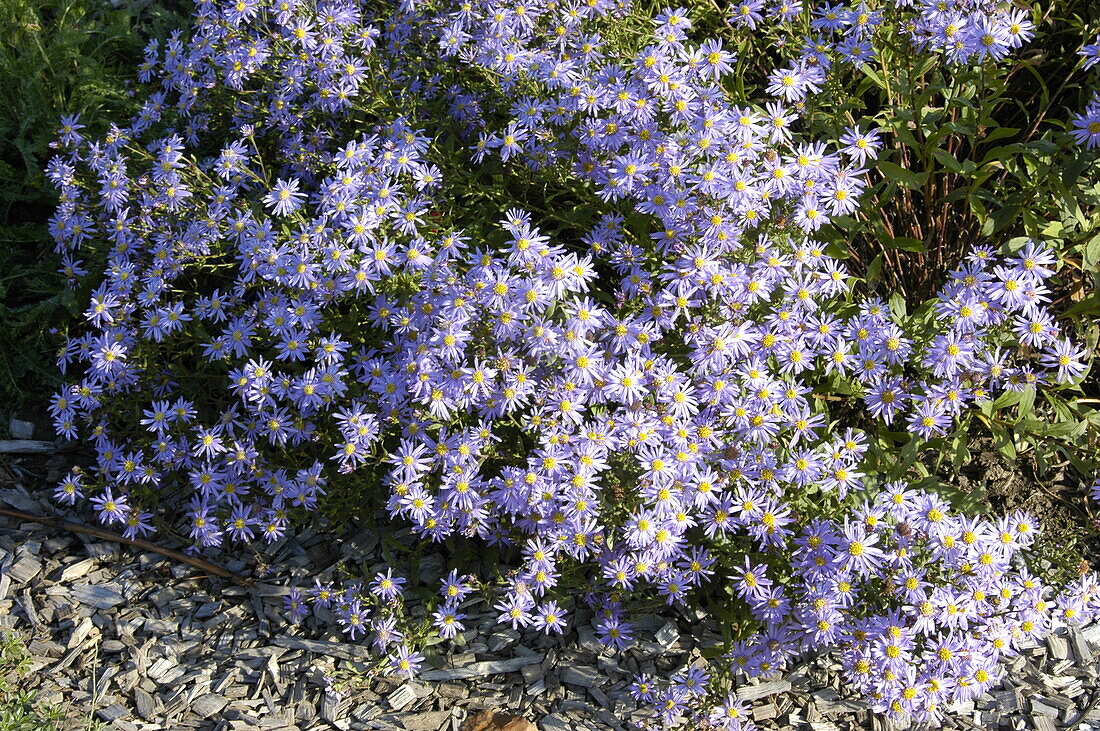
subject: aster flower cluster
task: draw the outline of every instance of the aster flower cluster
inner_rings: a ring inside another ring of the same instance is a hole
[[[917,48],[934,50],[944,55],[950,62],[971,64],[1002,59],[1031,39],[1034,29],[1030,9],[1018,7],[992,0],[958,0],[949,3],[927,0],[920,4],[921,12],[906,27]]]
[[[306,592],[294,587],[284,599],[284,612],[289,622],[296,624],[312,612],[329,615],[351,641],[368,638],[373,649],[384,656],[383,663],[390,674],[405,678],[414,678],[425,658],[413,646],[403,627],[405,579],[388,570],[376,574],[368,584],[352,580],[338,587],[332,582],[323,582],[318,578]]]
[[[993,520],[958,515],[939,497],[895,481],[840,522],[821,520],[811,522],[797,535],[790,568],[797,580],[781,581],[767,562],[746,562],[734,585],[765,629],[755,639],[739,642],[726,657],[735,673],[771,675],[797,654],[839,644],[842,672],[879,713],[939,726],[949,705],[973,699],[997,685],[1002,674],[1000,662],[1046,634],[1055,620],[1072,625],[1096,616],[1100,606],[1100,585],[1095,574],[1080,578],[1058,601],[1051,600],[1041,579],[1016,568],[1020,554],[1038,537],[1039,526],[1021,511]],[[745,728],[745,709],[732,698],[724,705],[694,703],[693,694],[674,678],[668,684],[643,676],[637,679],[632,692],[668,722],[691,719],[698,726],[704,718],[719,728]],[[889,596],[892,605],[887,611],[865,614],[869,594]]]
[[[566,631],[572,612],[557,588],[567,569],[587,578],[599,638],[614,651],[634,642],[629,599],[654,596],[683,607],[698,587],[729,584],[760,630],[727,657],[730,671],[775,674],[797,653],[843,646],[852,686],[888,712],[935,721],[944,706],[994,682],[997,659],[1050,624],[1046,587],[1018,567],[1038,527],[1024,514],[991,521],[955,516],[941,499],[862,472],[869,436],[830,417],[821,390],[842,385],[870,422],[903,425],[917,440],[946,435],[969,409],[1009,390],[1081,378],[1088,364],[1046,307],[1057,258],[1038,241],[1005,255],[978,246],[921,316],[906,317],[879,299],[858,296],[841,259],[813,237],[835,217],[853,214],[882,145],[877,131],[852,125],[831,141],[797,131],[804,106],[835,70],[869,57],[882,15],[865,7],[824,6],[811,14],[818,33],[759,89],[764,103],[734,97],[721,85],[737,61],[719,40],[690,41],[691,20],[682,8],[660,12],[638,50],[610,40],[627,6],[607,0],[391,8],[375,19],[354,1],[205,1],[198,6],[192,37],[149,47],[141,76],[162,84],[135,119],[95,140],[67,118],[49,172],[62,197],[51,225],[66,270],[76,279],[96,269],[84,333],[70,340],[59,360],[76,378],[50,405],[59,435],[90,435],[98,456],[94,470],[69,474],[56,491],[67,504],[87,497],[103,522],[135,535],[152,531],[150,510],[170,498],[183,504],[196,547],[281,539],[298,513],[314,510],[332,482],[369,469],[390,515],[429,542],[464,536],[513,549],[521,563],[491,600],[501,623],[550,635]],[[442,150],[459,131],[461,166],[567,179],[596,215],[579,235],[554,236],[533,210],[464,211],[447,188],[456,164]],[[296,621],[313,607],[330,611],[350,640],[369,636],[396,673],[411,676],[422,661],[397,623],[404,579],[386,571],[366,583],[291,593],[285,610]],[[707,673],[689,671],[636,692],[671,724],[709,697]],[[455,571],[444,579],[432,625],[444,640],[461,632],[472,581]],[[996,43],[970,40],[995,59],[1020,44],[1031,26],[985,3]],[[812,11],[748,2],[731,10],[739,34]],[[938,41],[939,8],[909,10],[920,46],[967,59]],[[710,722],[737,729],[746,710],[732,697],[706,710]],[[1073,618],[1096,612],[1095,590],[1083,582]],[[796,516],[791,502],[808,497],[834,512]],[[88,250],[106,252],[104,267],[81,260]]]

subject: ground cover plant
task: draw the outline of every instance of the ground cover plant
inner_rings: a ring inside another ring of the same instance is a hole
[[[65,717],[63,709],[39,703],[34,690],[26,688],[32,660],[21,636],[5,628],[0,634],[0,727],[8,731],[56,731]]]
[[[292,622],[318,606],[332,611],[348,638],[373,642],[385,671],[412,676],[424,661],[423,644],[463,630],[463,602],[480,597],[514,629],[562,634],[576,597],[596,609],[596,630],[610,651],[631,645],[631,614],[648,602],[707,608],[726,624],[711,667],[637,681],[633,695],[667,725],[750,726],[730,686],[739,675],[779,675],[797,655],[838,649],[849,688],[885,714],[938,724],[947,706],[995,686],[1003,659],[1059,620],[1084,623],[1100,608],[1098,576],[1037,576],[1029,560],[1043,525],[1025,512],[981,515],[981,495],[951,490],[941,472],[964,465],[979,438],[1012,460],[1022,453],[1092,475],[1097,421],[1089,370],[1097,343],[1095,270],[1100,253],[1093,149],[1100,141],[1087,73],[1097,54],[1089,19],[989,2],[840,4],[746,3],[663,8],[601,0],[572,3],[205,2],[197,4],[192,28],[146,48],[137,115],[97,129],[67,116],[46,174],[61,193],[50,227],[66,274],[90,289],[83,332],[71,337],[59,362],[70,383],[50,403],[59,436],[93,443],[95,465],[69,473],[55,494],[131,536],[182,531],[198,551],[275,542],[319,509],[345,515],[377,508],[430,544],[487,546],[500,561],[495,576],[456,565],[440,587],[430,623],[407,622],[400,602],[409,582],[393,572],[293,591],[286,604]],[[1019,79],[1062,68],[1061,87],[1019,105]],[[1050,61],[1026,58],[1028,46],[1049,25]]]

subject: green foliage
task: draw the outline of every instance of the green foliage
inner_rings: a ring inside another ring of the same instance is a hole
[[[884,32],[878,58],[858,71],[864,76],[857,93],[833,109],[824,104],[809,111],[811,124],[860,124],[884,131],[887,145],[870,178],[871,215],[836,220],[825,236],[846,255],[854,272],[862,274],[860,285],[870,292],[895,294],[890,303],[896,313],[906,304],[915,314],[903,318],[909,324],[932,315],[927,300],[972,246],[982,244],[1011,253],[1033,239],[1051,246],[1059,258],[1059,273],[1051,282],[1051,299],[1063,318],[1062,327],[1095,354],[1100,336],[1100,297],[1100,185],[1096,177],[1098,155],[1073,144],[1066,130],[1073,112],[1083,107],[1091,88],[1076,51],[1100,30],[1100,8],[1088,2],[1035,2],[1036,38],[1011,64],[989,62],[977,67],[946,66],[930,58],[915,66],[906,40]],[[969,464],[975,440],[989,438],[1000,455],[1010,462],[1028,456],[1042,475],[1054,464],[1069,463],[1084,478],[1095,473],[1099,420],[1097,376],[1092,372],[1070,387],[1055,389],[1039,384],[1005,395],[968,413],[952,433],[922,444],[906,435],[875,429],[869,469],[898,477],[906,474],[946,493],[960,509],[975,513],[984,508],[983,495],[956,491],[935,475]]]
[[[4,630],[0,635],[0,731],[60,731],[65,715],[60,708],[37,703],[35,692],[25,687],[30,679],[31,658],[20,635],[14,631]]]

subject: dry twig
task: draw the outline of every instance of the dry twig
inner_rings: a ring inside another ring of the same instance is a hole
[[[0,508],[0,515],[18,520],[34,522],[54,528],[92,536],[105,540],[128,545],[165,556],[172,559],[201,569],[212,575],[231,580],[238,584],[249,585],[253,582],[249,579],[238,576],[210,562],[140,539],[133,539],[105,529],[76,523],[59,518],[33,515],[22,511]]]

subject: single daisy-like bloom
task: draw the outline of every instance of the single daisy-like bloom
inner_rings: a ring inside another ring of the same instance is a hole
[[[289,215],[299,209],[306,195],[299,191],[300,184],[297,179],[285,180],[279,179],[272,190],[264,197],[264,204],[276,215],[282,216]]]

